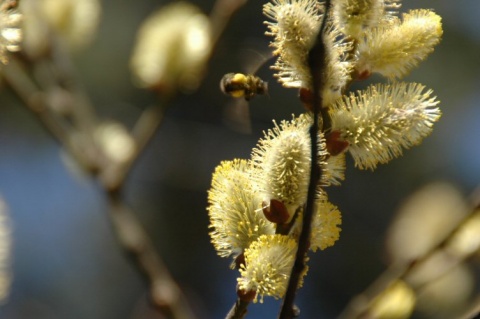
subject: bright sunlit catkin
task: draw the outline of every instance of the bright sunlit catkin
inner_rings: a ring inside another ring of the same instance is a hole
[[[282,121],[279,125],[275,123],[275,127],[264,134],[264,138],[260,139],[256,147],[252,153],[252,160],[259,170],[259,175],[256,176],[256,180],[260,189],[264,196],[264,200],[268,202],[272,199],[281,201],[287,208],[292,218],[297,208],[305,203],[307,195],[309,182],[309,175],[311,164],[311,146],[309,131],[311,121],[308,116],[302,115],[289,121]],[[323,165],[327,154],[325,150],[325,143],[323,135],[319,135],[319,143],[318,164]]]
[[[267,21],[268,32],[266,34],[274,38],[271,44],[274,50],[273,52],[278,58],[274,68],[280,72],[276,76],[282,84],[287,87],[309,87],[309,82],[310,73],[306,61],[308,52],[315,40],[321,21],[321,7],[319,2],[315,0],[274,0],[264,5],[263,10],[264,14],[273,21]]]
[[[363,35],[365,31],[378,25],[383,20],[387,20],[391,19],[394,12],[388,11],[401,7],[397,0],[338,0],[333,2],[333,10],[332,10],[335,21],[343,33],[355,39],[360,39]]]
[[[346,161],[344,153],[334,156],[329,156],[322,172],[322,185],[327,186],[333,185],[337,186],[341,184],[341,183],[345,178]]]
[[[351,79],[350,75],[352,71],[353,67],[352,63],[345,58],[352,49],[352,43],[344,40],[341,40],[343,36],[335,25],[329,20],[324,37],[326,53],[325,60],[325,69],[323,73],[323,77],[322,102],[325,106],[329,105],[341,96],[347,83]],[[310,79],[310,72],[307,77]]]
[[[260,295],[260,301],[262,304],[264,295],[276,298],[282,298],[286,291],[288,281],[295,257],[297,246],[295,239],[284,235],[265,235],[257,239],[245,252],[245,262],[240,269],[241,277],[237,278],[239,287],[244,291],[256,291],[256,296],[253,302],[257,302],[257,299]]]
[[[312,88],[311,73],[307,61],[308,52],[315,41],[323,17],[322,10],[323,4],[317,1],[310,0],[276,0],[264,5],[264,14],[273,21],[266,22],[269,31],[265,33],[274,38],[270,45],[274,48],[274,55],[278,56],[276,61],[272,68],[277,71],[275,75],[284,87],[293,88]],[[329,19],[325,34],[326,47],[326,69],[324,73],[324,84],[322,92],[323,104],[328,105],[341,95],[341,91],[349,80],[352,67],[351,62],[346,60],[346,56],[352,47],[350,42],[344,41],[337,27]]]
[[[423,139],[431,133],[433,125],[441,116],[436,97],[432,97],[432,90],[424,91],[425,86],[415,83],[395,83],[386,85],[380,84],[371,86],[366,90],[343,98],[334,104],[331,112],[333,129],[342,132],[342,136],[350,145],[348,149],[353,157],[357,166],[362,169],[373,169],[380,163],[385,163],[402,154],[402,148],[409,148],[420,143]]]
[[[252,189],[251,165],[248,161],[236,159],[232,161],[224,161],[216,168],[212,178],[212,185],[208,193],[208,198],[209,204],[208,209],[210,220],[210,234],[212,242],[217,252],[221,257],[236,256],[243,252],[254,241],[263,234],[272,234],[275,232],[273,224],[267,221],[262,211],[262,198]]]
[[[334,245],[339,238],[341,230],[339,226],[341,223],[341,214],[337,207],[325,199],[317,200],[312,222],[312,228],[310,238],[310,249],[315,252],[319,249],[323,250]]]
[[[358,61],[357,70],[361,73],[379,73],[390,78],[400,78],[406,75],[430,54],[439,42],[443,33],[441,22],[441,17],[429,10],[423,9],[412,10],[408,13],[403,15],[403,21],[397,18],[372,29],[366,31],[365,36],[360,39],[358,46]]]
[[[8,63],[7,52],[16,52],[20,50],[20,43],[22,39],[22,29],[21,31],[22,14],[15,8],[3,8],[2,6],[0,13],[0,62],[4,64]]]
[[[326,13],[326,2],[319,0],[270,0],[263,7],[270,44],[276,59],[272,68],[282,87],[299,89],[299,98],[306,110],[312,110],[312,93],[319,93],[323,107],[317,132],[312,130],[313,116],[309,111],[288,121],[274,122],[274,127],[266,132],[252,151],[250,162],[244,161],[242,165],[223,162],[215,173],[209,194],[212,242],[221,256],[237,255],[243,252],[236,260],[241,276],[238,280],[237,293],[243,303],[263,301],[264,296],[284,297],[293,264],[299,265],[302,259],[294,261],[300,235],[310,236],[306,246],[301,245],[301,251],[308,248],[314,252],[334,245],[339,238],[342,216],[337,207],[328,201],[325,186],[338,185],[345,177],[345,152],[350,151],[357,167],[370,170],[402,154],[403,150],[418,144],[431,133],[433,124],[442,116],[435,96],[421,84],[396,82],[395,79],[405,75],[429,55],[440,41],[442,30],[440,17],[429,10],[413,10],[399,18],[398,11],[401,0],[333,0]],[[368,315],[374,318],[408,318],[416,303],[414,291],[403,281],[393,283],[370,304]],[[373,71],[390,78],[389,83],[373,85],[361,92],[346,93],[353,81],[366,79]],[[302,228],[307,198],[315,201],[310,227]],[[235,165],[244,167],[236,170],[243,172],[240,178],[230,178],[224,169]],[[316,187],[309,188],[313,164],[320,169]],[[310,69],[309,61],[322,58],[322,69]],[[260,231],[250,225],[270,220],[266,231]],[[311,154],[312,134],[317,134],[317,154]],[[465,248],[461,247],[460,243],[451,246],[457,250],[475,249],[479,241]],[[312,74],[322,75],[320,85],[313,87]],[[313,45],[323,47],[319,57],[309,56],[317,51],[312,49]],[[242,312],[237,302],[231,312]],[[260,210],[265,214],[265,220],[254,213]],[[321,24],[323,35],[318,34]],[[471,230],[465,236],[470,238]]]

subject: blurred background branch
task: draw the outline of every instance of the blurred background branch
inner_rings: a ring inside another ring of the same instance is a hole
[[[7,83],[31,112],[35,114],[45,128],[80,166],[93,178],[98,177],[108,199],[110,216],[114,230],[121,246],[127,253],[133,263],[143,275],[149,286],[152,304],[168,317],[186,319],[195,317],[181,290],[175,282],[134,212],[125,203],[123,191],[127,175],[159,127],[163,114],[176,92],[176,87],[169,91],[161,91],[162,105],[148,108],[141,113],[132,133],[127,132],[120,124],[111,124],[100,119],[85,92],[81,89],[74,74],[74,68],[68,57],[69,52],[62,47],[62,39],[56,37],[57,30],[51,29],[45,39],[49,43],[41,43],[48,48],[43,52],[39,49],[38,55],[27,50],[22,56],[14,57],[7,63],[2,72]],[[218,25],[215,36],[219,37],[231,16],[245,1],[227,1],[219,0],[215,7],[213,22]],[[228,9],[225,14],[219,16],[219,9]],[[33,30],[26,28],[27,40]],[[72,15],[82,8],[72,7]],[[33,17],[27,14],[23,18],[27,20]],[[38,9],[44,9],[41,3]],[[46,17],[51,13],[46,10]]]
[[[428,300],[428,291],[437,283],[454,274],[454,270],[465,264],[480,251],[480,207],[475,207],[468,213],[464,213],[466,204],[455,206],[458,202],[455,197],[455,203],[446,201],[444,196],[441,200],[448,209],[448,213],[452,229],[442,229],[434,224],[428,223],[428,215],[433,214],[441,218],[441,210],[421,211],[421,209],[436,207],[437,203],[428,203],[429,200],[438,201],[438,197],[444,195],[451,199],[457,194],[447,194],[439,192],[439,185],[423,190],[423,194],[417,193],[416,202],[416,223],[424,224],[421,234],[397,227],[390,236],[403,236],[403,249],[408,251],[407,236],[415,236],[419,246],[424,246],[425,250],[416,257],[412,257],[402,260],[398,257],[405,253],[393,249],[391,253],[395,259],[399,259],[385,272],[363,293],[352,300],[339,318],[408,318],[415,308],[418,300],[421,309],[423,303],[435,305],[438,300]],[[459,317],[465,308],[474,309],[476,302],[472,302],[468,296],[464,296],[464,300],[460,299],[456,302],[451,299],[451,305],[444,307],[442,317],[449,318]],[[461,295],[463,281],[453,280],[452,285],[440,287],[447,296],[451,293]],[[413,215],[405,208],[400,213],[393,228]],[[470,318],[474,318],[479,312],[470,314]],[[458,215],[462,220],[455,221]],[[430,192],[430,196],[426,196],[425,192]],[[447,191],[455,192],[454,188]],[[429,242],[425,247],[425,240]]]

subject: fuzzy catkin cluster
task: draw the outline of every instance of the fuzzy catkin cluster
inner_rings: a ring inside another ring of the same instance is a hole
[[[211,187],[208,194],[209,204],[208,208],[212,243],[221,257],[233,256],[237,261],[243,257],[245,262],[240,265],[239,289],[246,291],[255,291],[262,302],[264,295],[281,298],[285,292],[290,270],[294,262],[299,228],[301,224],[303,206],[306,200],[311,163],[309,130],[312,120],[311,116],[305,114],[288,121],[283,121],[272,129],[266,132],[253,151],[251,160],[242,160],[224,161],[216,169],[213,175]],[[311,236],[311,249],[314,251],[332,246],[339,237],[341,216],[336,206],[328,202],[326,195],[319,185],[317,197],[317,205]],[[323,134],[319,132],[319,149],[316,165],[320,165],[326,173],[321,185],[339,183],[338,178],[343,178],[336,172],[344,170],[344,156],[329,158]],[[292,229],[288,232],[281,231],[287,224]]]
[[[418,144],[431,133],[433,125],[442,116],[432,91],[417,83],[397,82],[431,53],[442,36],[441,18],[430,10],[412,10],[399,18],[400,0],[331,0],[331,8],[327,13],[321,0],[272,0],[263,6],[263,12],[268,19],[266,35],[272,37],[271,46],[277,59],[272,67],[278,80],[285,88],[300,88],[302,102],[308,107],[308,99],[302,99],[302,93],[312,94],[311,72],[307,63],[308,54],[316,39],[322,19],[328,19],[323,37],[326,54],[321,91],[324,113],[328,118],[318,132],[318,151],[316,163],[312,163],[310,133],[313,115],[307,112],[288,121],[274,122],[274,128],[267,131],[252,152],[251,159],[222,162],[213,175],[209,198],[210,233],[213,244],[221,257],[234,256],[240,271],[238,291],[255,293],[254,301],[264,296],[283,297],[294,261],[309,185],[309,178],[312,165],[319,165],[321,174],[315,193],[315,203],[309,247],[313,251],[331,246],[339,239],[341,215],[337,207],[328,201],[326,186],[339,185],[345,176],[345,153],[349,152],[360,169],[372,169],[401,155],[404,150]],[[376,84],[362,91],[346,93],[352,81],[366,78],[373,73],[379,73],[387,78],[387,83]]]
[[[440,41],[442,34],[441,18],[431,10],[423,9],[411,10],[400,17],[398,11],[402,2],[398,0],[332,0],[332,9],[326,14],[327,24],[324,39],[327,54],[322,91],[322,100],[330,115],[332,123],[327,129],[338,137],[330,143],[345,143],[344,148],[352,154],[357,167],[371,169],[402,154],[402,149],[418,144],[432,131],[432,126],[440,117],[441,113],[432,91],[419,84],[398,82],[431,53]],[[306,57],[318,31],[312,31],[310,26],[319,24],[324,14],[323,3],[315,0],[276,0],[263,6],[265,14],[269,19],[267,35],[274,37],[271,44],[278,59],[272,68],[278,71],[276,75],[284,86],[300,88],[304,91],[311,91],[310,71],[306,62]],[[371,73],[379,73],[391,81],[387,84],[379,84],[350,95],[346,92],[351,81],[367,78]],[[302,39],[290,46],[291,36]],[[287,18],[284,11],[292,13]],[[297,55],[284,52],[296,51]]]

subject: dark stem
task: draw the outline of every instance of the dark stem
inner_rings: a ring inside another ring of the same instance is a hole
[[[249,304],[249,302],[247,301],[243,301],[239,298],[238,297],[235,303],[225,318],[226,319],[240,319],[244,318],[247,313],[247,308]]]
[[[312,77],[313,101],[313,123],[310,129],[311,149],[311,165],[310,178],[307,199],[304,212],[302,230],[300,234],[295,260],[291,273],[287,289],[279,317],[279,319],[290,319],[295,317],[297,312],[294,303],[301,276],[305,268],[305,258],[308,250],[312,219],[314,208],[318,182],[321,174],[320,168],[317,164],[318,148],[318,136],[320,129],[319,116],[321,116],[323,121],[322,126],[329,115],[325,107],[323,109],[321,91],[323,84],[323,76],[325,68],[326,49],[323,38],[330,6],[330,1],[326,0],[325,4],[324,17],[314,45],[309,52],[308,59],[308,63]]]

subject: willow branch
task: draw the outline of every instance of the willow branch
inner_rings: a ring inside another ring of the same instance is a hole
[[[313,123],[310,129],[311,151],[311,167],[307,200],[304,212],[302,228],[299,238],[295,261],[291,273],[286,293],[279,316],[280,319],[290,319],[296,316],[296,312],[294,304],[297,289],[300,281],[301,275],[306,267],[305,262],[305,258],[308,251],[311,228],[318,182],[322,172],[320,168],[317,164],[318,148],[318,133],[320,129],[319,120],[319,116],[323,116],[326,112],[323,106],[321,93],[323,84],[323,75],[325,68],[325,46],[323,37],[330,5],[330,1],[327,0],[325,4],[325,11],[323,20],[314,45],[309,52],[308,57],[308,63],[312,77],[313,101]]]
[[[46,61],[49,65],[51,70],[51,74],[60,86],[65,88],[72,96],[73,107],[72,108],[74,124],[80,131],[89,132],[97,126],[99,121],[94,107],[90,101],[88,96],[81,85],[72,62],[68,53],[58,40],[58,39],[52,36],[51,39],[51,60]]]
[[[125,204],[122,193],[123,186],[131,170],[160,126],[164,112],[172,97],[163,97],[163,102],[161,106],[152,106],[143,111],[134,126],[132,133],[135,143],[135,151],[127,162],[113,162],[103,165],[98,177],[106,192],[110,208],[109,213],[115,233],[119,241],[120,245],[144,279],[149,288],[151,303],[157,310],[171,318],[182,319],[191,319],[195,317],[185,297],[176,283],[132,209]],[[91,125],[96,125],[97,120],[93,108],[77,83],[72,77],[74,69],[67,55],[57,49],[53,64],[58,67],[66,86],[75,92],[75,101],[80,104],[76,106],[75,120],[76,124],[87,130],[92,129]]]
[[[70,154],[76,159],[78,163],[88,171],[93,169],[91,162],[85,155],[78,146],[74,144],[73,140],[70,133],[72,129],[63,124],[57,114],[51,112],[47,101],[48,97],[46,93],[40,90],[17,60],[13,57],[7,65],[3,67],[2,72],[4,78],[8,84],[22,101],[27,108],[35,115],[46,130],[59,144],[63,145]]]
[[[36,75],[41,79],[48,77],[49,81],[44,83],[46,92],[39,88],[25,68],[21,66],[19,62],[14,59],[2,71],[7,82],[25,104],[37,117],[46,129],[67,151],[76,161],[80,163],[93,178],[99,178],[107,196],[110,208],[110,216],[114,231],[119,240],[120,245],[127,254],[135,267],[139,270],[149,287],[152,305],[157,309],[172,318],[181,319],[190,319],[195,317],[185,298],[160,257],[156,251],[154,246],[132,210],[123,202],[121,192],[126,177],[134,162],[140,155],[158,127],[162,117],[163,109],[153,107],[146,110],[140,118],[134,130],[134,137],[137,143],[137,151],[127,165],[113,171],[112,178],[116,183],[113,188],[102,180],[104,169],[112,167],[118,168],[106,158],[98,148],[92,136],[97,120],[95,113],[88,100],[72,79],[68,79],[68,70],[62,69],[64,79],[58,79],[53,67],[63,68],[55,63],[49,66],[45,61],[31,63],[40,67]],[[71,95],[69,100],[72,104],[69,109],[78,108],[82,109],[71,114],[72,123],[68,122],[59,114],[52,110],[49,87],[57,86],[64,88]],[[74,143],[73,134],[84,132],[85,138],[83,148]],[[85,156],[95,152],[97,156]]]
[[[226,319],[241,319],[245,317],[247,313],[247,308],[249,304],[249,302],[248,301],[244,301],[239,298],[238,297],[235,303],[225,318]]]
[[[50,37],[51,55],[44,57],[39,61],[28,61],[37,70],[31,75],[15,61],[5,68],[4,73],[8,83],[49,132],[90,174],[93,178],[97,178],[104,189],[110,206],[110,216],[114,230],[123,249],[128,255],[149,286],[152,304],[158,309],[169,316],[179,319],[195,318],[187,302],[134,213],[123,201],[122,190],[129,173],[157,130],[163,118],[163,111],[172,97],[165,97],[161,107],[150,107],[141,114],[131,134],[135,142],[135,152],[128,160],[120,163],[111,160],[103,154],[92,135],[99,123],[95,110],[75,77],[75,70],[68,55],[54,37]],[[224,30],[233,13],[244,4],[247,0],[217,0],[211,15],[212,26],[214,31],[213,42],[216,42]],[[70,101],[68,117],[57,112],[49,104],[52,91],[62,89],[69,94]],[[78,133],[83,137],[81,148],[74,141],[73,136]],[[243,303],[239,303],[237,310],[243,307]],[[31,77],[38,77],[37,84]]]
[[[397,265],[393,265],[384,273],[364,292],[353,299],[344,310],[339,318],[346,319],[360,318],[369,311],[374,299],[384,291],[388,287],[390,283],[401,280],[407,282],[414,291],[418,292],[429,283],[441,277],[460,264],[472,256],[479,248],[468,250],[461,254],[454,254],[448,250],[448,245],[452,240],[473,218],[480,218],[480,206],[477,206],[440,242],[423,255],[413,260],[407,264]],[[445,263],[438,264],[434,272],[425,277],[421,280],[413,277],[434,259],[440,256],[443,256]]]
[[[109,192],[108,196],[110,207],[110,216],[117,236],[122,248],[148,284],[150,294],[151,302],[155,308],[170,318],[183,319],[191,319],[195,317],[186,299],[153,245],[134,213],[123,201],[119,193],[115,192]]]
[[[106,167],[101,178],[104,184],[109,190],[113,190],[121,188],[132,167],[142,153],[145,148],[158,128],[163,118],[163,114],[164,110],[171,100],[174,94],[173,93],[168,96],[163,96],[161,106],[153,106],[147,109],[143,112],[135,125],[132,134],[136,142],[136,150],[134,155],[127,161]],[[211,29],[213,30],[212,39],[212,43],[216,43],[223,32],[234,13],[248,1],[246,0],[217,0],[210,15]],[[67,67],[70,61],[63,61]]]
[[[149,143],[162,122],[164,114],[164,109],[168,102],[167,102],[162,106],[152,106],[143,111],[133,128],[132,135],[135,141],[136,149],[128,161],[113,163],[113,164],[105,167],[101,174],[100,179],[107,190],[112,191],[121,189],[132,168],[138,160],[146,147]]]

